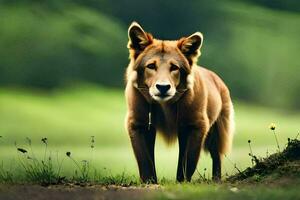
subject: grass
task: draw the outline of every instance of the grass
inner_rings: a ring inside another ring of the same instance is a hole
[[[137,183],[137,166],[131,148],[129,139],[124,129],[124,120],[126,108],[122,90],[103,88],[90,85],[77,87],[58,90],[47,93],[40,91],[11,89],[5,88],[0,89],[0,144],[0,158],[2,170],[1,179],[9,179],[11,171],[15,180],[45,180],[45,178],[54,177],[53,182],[62,181],[65,177],[80,182],[91,180],[100,183],[118,183],[123,182],[127,184]],[[236,122],[237,128],[232,154],[227,156],[241,170],[251,165],[251,159],[248,155],[249,149],[247,141],[251,140],[253,154],[259,157],[265,156],[267,152],[271,154],[277,152],[277,145],[268,127],[271,122],[277,123],[276,132],[279,144],[283,149],[288,137],[293,138],[299,129],[298,124],[300,120],[300,115],[247,104],[235,101]],[[175,180],[178,151],[177,144],[168,148],[159,138],[156,147],[156,158],[158,178],[162,180]],[[198,167],[198,173],[209,178],[211,174],[211,159],[203,152]],[[223,174],[232,174],[237,172],[236,168],[225,158]],[[25,157],[23,153],[17,151],[15,142],[18,148],[26,149],[30,153],[34,153],[35,159],[31,160]],[[46,172],[47,177],[38,177],[42,174],[32,174],[30,170],[34,171]],[[47,145],[40,139],[47,138]],[[25,162],[25,166],[14,164]],[[29,176],[24,176],[24,170],[28,172]],[[71,156],[67,157],[66,152],[71,152]],[[94,140],[92,149],[91,136]],[[30,145],[27,139],[30,138]],[[48,162],[51,156],[51,163]]]
[[[202,185],[184,184],[180,185],[176,184],[166,186],[165,191],[158,194],[157,199],[165,200],[170,199],[202,199],[227,200],[225,199],[231,200],[235,200],[242,199],[246,200],[263,199],[287,199],[291,200],[299,198],[299,189],[296,185],[286,188],[277,188],[275,189],[271,187],[258,186],[252,187],[254,186],[235,187],[230,185],[208,185],[200,184]]]

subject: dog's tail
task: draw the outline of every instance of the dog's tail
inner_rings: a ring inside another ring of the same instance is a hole
[[[231,151],[233,138],[234,133],[235,129],[234,116],[234,111],[232,102],[231,101],[223,105],[223,107],[219,117],[216,123],[217,123],[218,133],[218,140],[219,138],[218,145],[218,150],[220,154],[224,155],[230,152]]]

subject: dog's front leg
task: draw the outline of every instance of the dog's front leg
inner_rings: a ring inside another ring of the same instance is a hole
[[[155,143],[156,131],[154,127],[150,127],[150,129],[148,129],[148,125],[144,125],[131,123],[128,128],[129,133],[131,141],[131,142],[134,152],[138,165],[139,170],[140,178],[143,183],[157,183],[154,155],[154,147]]]
[[[185,126],[180,128],[178,132],[179,150],[179,155],[177,173],[177,181],[181,182],[186,180],[187,181],[191,181],[192,176],[195,171],[199,158],[204,133],[203,132],[203,128],[196,126]]]

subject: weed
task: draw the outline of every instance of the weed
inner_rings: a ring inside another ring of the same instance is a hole
[[[107,172],[107,171],[105,168],[104,171],[100,171],[100,172],[95,171],[94,175],[95,177],[95,183],[103,185],[114,185],[127,186],[136,185],[140,184],[139,180],[135,176],[127,174],[125,170],[120,174],[113,175],[111,172]],[[107,175],[108,174],[110,175]]]
[[[255,165],[253,164],[258,164],[259,162],[259,160],[253,153],[251,145],[251,140],[248,140],[249,150],[250,148],[250,153],[248,154],[251,158],[252,167]]]
[[[209,178],[208,174],[207,176],[206,173],[207,169],[205,167],[202,175],[198,169],[196,169],[196,171],[198,178],[194,181],[197,183],[210,183],[211,181]]]
[[[4,165],[2,160],[0,167],[0,184],[1,182],[6,183],[12,183],[13,181],[13,173],[11,171],[5,170]]]
[[[248,140],[248,143],[250,151],[249,156],[253,157],[251,156],[253,156],[253,152],[251,146],[251,140]],[[254,165],[254,161],[252,157],[251,162],[253,167]]]
[[[75,173],[73,177],[73,180],[80,183],[85,183],[89,181],[90,181],[90,170],[92,166],[91,165],[92,162],[94,157],[95,139],[95,136],[91,136],[90,144],[91,152],[92,157],[91,157],[90,161],[86,160],[82,160],[81,163],[74,159],[70,151],[66,152],[66,156],[70,158],[76,167]],[[94,173],[96,173],[96,170],[94,170]],[[95,181],[95,177],[94,175],[94,179]]]
[[[229,156],[228,158],[226,154],[224,155],[226,159],[227,158],[227,159],[239,173],[243,173],[242,172],[237,166],[235,162],[234,164],[231,160],[230,158],[229,160]]]
[[[75,176],[73,176],[73,180],[80,183],[84,183],[88,182],[89,178],[89,174],[90,166],[88,161],[86,160],[82,160],[81,163],[80,163],[74,159],[70,151],[68,151],[67,153],[66,151],[66,156],[70,158],[75,165],[77,169],[75,169]]]
[[[60,176],[60,169],[59,167],[57,171],[53,165],[52,157],[51,154],[47,155],[47,150],[48,142],[47,138],[43,138],[41,141],[45,144],[44,155],[43,159],[37,159],[34,154],[31,146],[31,142],[30,138],[26,138],[26,140],[31,150],[29,155],[29,151],[24,148],[18,147],[16,142],[15,141],[15,145],[19,154],[19,162],[22,168],[24,169],[25,173],[26,180],[44,185],[55,184],[60,183],[64,178]]]
[[[300,133],[300,130],[295,138],[297,140],[298,137]]]
[[[276,125],[273,123],[271,123],[269,127],[270,129],[273,133],[276,141],[278,152],[280,152],[280,148],[278,140],[276,135],[275,128],[276,130]]]

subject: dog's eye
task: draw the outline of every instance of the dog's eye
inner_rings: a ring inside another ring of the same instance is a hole
[[[156,65],[153,63],[149,64],[146,66],[146,67],[153,70],[156,70]]]
[[[171,64],[171,66],[170,71],[174,71],[179,70],[179,67],[177,65],[173,64]]]

